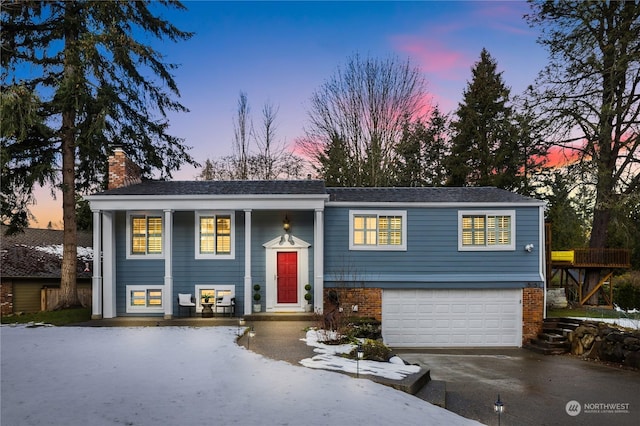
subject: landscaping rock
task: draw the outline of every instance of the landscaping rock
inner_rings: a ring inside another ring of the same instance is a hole
[[[640,369],[640,351],[637,351],[633,352],[629,352],[625,358],[624,363],[626,366],[637,369]]]
[[[585,322],[574,330],[569,336],[572,354],[584,356],[586,358],[610,362],[619,363],[635,368],[640,368],[640,331],[633,331],[613,326],[603,323],[598,324]]]

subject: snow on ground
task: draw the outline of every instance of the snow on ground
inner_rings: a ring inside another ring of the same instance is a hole
[[[219,327],[196,328],[182,327],[127,328],[55,327],[28,328],[2,326],[0,330],[1,348],[1,425],[6,426],[39,425],[128,425],[132,426],[163,425],[305,425],[384,424],[475,425],[479,424],[407,394],[365,379],[358,379],[328,371],[305,368],[269,359],[238,346],[235,342],[237,327]]]
[[[301,339],[306,341],[307,345],[317,347],[313,351],[320,353],[311,358],[303,359],[300,363],[306,367],[338,371],[355,374],[379,376],[394,380],[401,380],[410,375],[420,371],[420,367],[413,365],[405,365],[401,359],[397,357],[392,358],[391,362],[385,363],[365,360],[357,361],[349,359],[339,356],[339,354],[348,353],[356,346],[351,344],[335,345],[329,345],[318,342],[319,333],[326,333],[326,330],[309,330],[306,334],[306,339]]]
[[[611,324],[615,324],[622,327],[636,330],[640,330],[640,319],[626,318],[611,318],[589,317],[571,317],[571,318],[585,321],[602,322]]]

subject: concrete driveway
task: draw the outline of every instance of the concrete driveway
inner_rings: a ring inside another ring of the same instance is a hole
[[[504,412],[501,417],[501,425],[571,425],[592,426],[613,425],[620,426],[640,424],[640,371],[622,369],[568,356],[545,356],[523,349],[439,349],[407,350],[397,349],[396,353],[408,362],[420,364],[430,369],[432,379],[446,381],[446,409],[489,425],[498,424],[498,418],[494,411],[494,404],[499,393],[504,405]]]

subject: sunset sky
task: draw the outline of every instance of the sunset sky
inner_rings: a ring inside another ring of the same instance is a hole
[[[232,154],[233,123],[240,91],[247,93],[254,121],[259,122],[261,108],[267,100],[279,108],[276,138],[290,144],[304,134],[310,95],[354,54],[383,58],[395,56],[402,60],[408,58],[424,72],[433,101],[445,114],[454,111],[471,76],[471,69],[478,60],[482,49],[486,48],[495,60],[512,95],[520,94],[534,79],[547,62],[547,52],[535,42],[539,32],[528,27],[522,16],[530,11],[525,1],[329,2],[230,2],[186,1],[187,12],[162,13],[181,29],[197,33],[191,40],[178,44],[154,44],[166,57],[166,61],[181,64],[174,74],[182,95],[181,102],[190,109],[190,113],[171,116],[171,133],[185,139],[196,161]],[[52,200],[47,189],[37,193],[38,204],[31,209],[37,219],[33,227],[46,227],[49,221],[61,226],[61,198]],[[173,174],[175,179],[192,180],[198,171],[190,167]]]

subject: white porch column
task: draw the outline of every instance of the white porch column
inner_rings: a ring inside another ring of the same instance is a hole
[[[103,266],[103,278],[102,287],[103,291],[102,295],[103,299],[103,318],[112,318],[116,317],[116,284],[115,280],[116,274],[115,258],[116,258],[115,240],[114,211],[104,211],[102,216],[103,228],[103,242],[102,246]]]
[[[314,302],[314,311],[318,313],[323,313],[323,301],[324,261],[324,227],[323,210],[319,209],[315,211],[314,230],[314,294],[313,298]]]
[[[102,245],[102,233],[101,212],[98,210],[93,210],[93,263],[92,286],[92,319],[102,319],[102,265],[101,261]]]
[[[245,214],[245,261],[244,284],[244,315],[250,315],[252,310],[252,285],[251,267],[252,263],[251,252],[251,226],[252,210],[249,209],[244,210]]]
[[[173,210],[167,209],[169,210],[164,210],[164,237],[163,246],[165,270],[164,277],[164,289],[163,293],[164,315],[164,319],[171,319],[173,315],[173,281],[172,268],[173,250],[172,246],[173,238],[172,232],[173,226],[172,217],[173,219]]]

